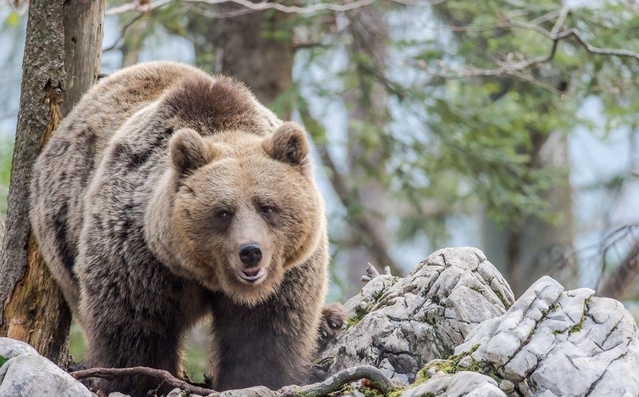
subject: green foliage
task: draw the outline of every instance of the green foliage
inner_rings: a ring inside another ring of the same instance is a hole
[[[11,165],[13,153],[13,140],[12,138],[0,135],[0,216],[6,215],[7,205],[7,199],[10,176]]]
[[[21,20],[20,16],[17,12],[13,11],[8,14],[8,15],[5,20],[5,23],[7,27],[11,28],[15,28],[19,26]]]
[[[553,42],[539,30],[551,31],[561,14],[561,3],[542,0],[525,3],[487,0],[478,2],[445,2],[432,7],[427,28],[415,16],[415,8],[398,6],[385,10],[391,34],[386,62],[394,62],[395,68],[389,69],[372,54],[349,47],[350,41],[334,37],[334,45],[306,50],[304,70],[311,72],[316,68],[327,70],[322,78],[303,81],[311,90],[304,95],[339,99],[351,90],[358,90],[358,100],[365,105],[372,105],[376,89],[383,87],[389,97],[389,114],[381,114],[377,120],[351,121],[349,125],[350,144],[363,150],[363,156],[355,162],[366,171],[352,183],[356,187],[370,178],[387,185],[399,201],[410,204],[413,210],[400,215],[400,237],[409,240],[425,232],[433,242],[446,232],[446,221],[452,213],[470,212],[480,204],[494,221],[515,227],[531,215],[552,223],[560,216],[549,211],[546,193],[550,188],[566,182],[567,169],[546,165],[539,160],[541,147],[552,133],[567,133],[577,125],[592,127],[590,121],[577,117],[577,110],[584,99],[596,94],[604,102],[608,129],[626,126],[636,129],[639,106],[635,81],[639,75],[639,64],[635,58],[590,53],[573,37],[560,41],[552,59],[515,71],[504,68],[504,64],[530,61],[550,54]],[[639,16],[618,4],[604,3],[596,6],[580,5],[568,13],[560,31],[577,28],[584,39],[596,47],[639,51],[639,38],[623,33],[637,27]],[[382,151],[376,167],[368,167],[362,159],[372,150]],[[423,211],[424,198],[435,199],[437,212]],[[340,57],[348,56],[349,63],[334,64]],[[322,145],[330,139],[311,134]],[[351,203],[349,214],[357,214],[357,203]],[[354,102],[344,100],[344,107],[351,108]],[[331,117],[328,111],[320,119]]]
[[[9,359],[4,357],[0,355],[0,367],[6,363]]]
[[[69,350],[75,362],[80,362],[86,358],[86,343],[82,334],[81,328],[77,322],[72,321],[69,338]]]
[[[205,382],[204,374],[207,374],[207,350],[205,347],[196,345],[192,343],[193,344],[187,344],[183,357],[184,362],[183,363],[185,372],[192,382],[201,383]]]
[[[348,329],[356,325],[363,319],[365,315],[369,313],[372,308],[372,304],[370,304],[363,308],[357,307],[353,316],[347,319],[346,329]]]

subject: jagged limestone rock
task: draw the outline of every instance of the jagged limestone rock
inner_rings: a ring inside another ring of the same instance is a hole
[[[435,396],[456,397],[460,396],[471,397],[506,397],[506,395],[498,386],[497,382],[493,379],[489,377],[475,372],[465,371],[451,375],[439,372],[426,382],[420,384],[412,388],[408,388],[401,393],[399,397],[410,397]]]
[[[328,373],[332,374],[349,367],[364,364],[374,365],[383,370],[393,379],[407,383],[413,382],[418,371],[431,360],[450,356],[458,345],[462,343],[470,331],[481,322],[504,314],[514,300],[512,291],[501,275],[479,249],[467,248],[448,248],[437,251],[419,264],[403,279],[382,274],[372,279],[359,294],[344,305],[349,319],[345,330],[321,352],[320,359],[329,362]]]
[[[0,356],[4,358],[0,362],[4,362],[0,367],[0,397],[22,397],[45,396],[68,397],[91,397],[91,392],[80,383],[52,362],[38,354],[34,348],[25,343],[8,338],[0,337]]]
[[[565,292],[563,287],[550,277],[543,277],[530,287],[510,308],[506,314],[485,322],[468,336],[467,340],[455,350],[457,355],[470,354],[472,365],[483,368],[494,376],[506,380],[512,387],[509,396],[639,396],[639,333],[634,320],[618,301],[594,296],[594,290],[584,288]]]

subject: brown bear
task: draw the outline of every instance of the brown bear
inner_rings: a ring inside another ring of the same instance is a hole
[[[298,124],[282,121],[258,102],[244,85],[225,76],[211,76],[191,66],[169,62],[150,62],[126,68],[106,78],[93,87],[62,122],[36,162],[32,179],[30,220],[45,260],[84,332],[89,348],[87,365],[97,367],[130,367],[140,365],[163,369],[179,376],[181,338],[194,324],[204,318],[211,322],[211,387],[221,390],[259,385],[275,388],[303,381],[317,341],[327,283],[328,256],[324,205],[313,177],[306,134]],[[123,391],[138,397],[157,385],[157,380],[138,376],[98,382],[99,389]],[[341,308],[332,307],[323,314],[337,327],[341,325]]]

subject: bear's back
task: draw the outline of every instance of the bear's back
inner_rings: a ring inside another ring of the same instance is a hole
[[[151,62],[124,69],[102,80],[88,91],[55,131],[34,166],[31,188],[31,205],[30,220],[44,257],[56,280],[61,286],[67,300],[75,312],[78,299],[78,287],[73,272],[83,220],[85,195],[98,166],[113,136],[136,113],[156,102],[173,88],[190,79],[213,79],[202,71],[184,64],[169,62]]]

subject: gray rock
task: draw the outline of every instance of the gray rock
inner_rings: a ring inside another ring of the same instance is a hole
[[[483,397],[506,397],[506,395],[498,386],[495,380],[487,376],[474,372],[463,371],[453,375],[449,375],[442,373],[438,373],[426,382],[402,392],[400,397],[417,397],[426,396],[429,392],[433,395],[444,397],[458,397],[462,396]]]
[[[190,395],[185,391],[181,389],[177,388],[176,388],[172,390],[165,396],[168,397],[186,397]],[[194,397],[196,396],[192,394],[189,396],[194,396]],[[111,396],[112,395],[108,396],[111,397]]]
[[[275,397],[275,392],[264,386],[256,386],[254,387],[245,388],[243,389],[229,390],[219,393],[217,397]]]
[[[449,357],[458,345],[462,343],[471,330],[483,321],[502,315],[514,300],[512,292],[503,278],[480,250],[473,248],[447,248],[435,252],[413,269],[407,277],[401,279],[387,275],[381,275],[372,279],[359,294],[344,305],[348,318],[347,329],[341,332],[320,355],[321,359],[332,358],[329,375],[355,365],[370,364],[384,370],[391,379],[403,382],[413,382],[416,374],[425,364],[434,359]]]
[[[501,383],[502,390],[513,388],[509,393],[517,392],[524,396],[639,396],[639,334],[635,321],[618,301],[594,296],[594,291],[585,288],[567,291],[551,277],[543,277],[529,288],[510,308],[506,314],[484,322],[468,336],[466,341],[455,350],[456,354],[471,354],[473,361],[482,364],[497,376],[511,383]]]
[[[8,359],[0,368],[0,397],[27,397],[40,396],[63,397],[92,397],[91,392],[80,383],[52,362],[38,354],[34,348],[25,343],[8,338],[0,337],[0,356]]]

